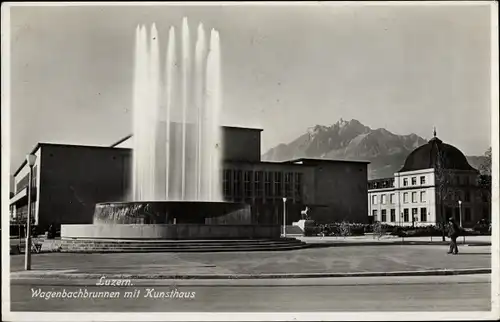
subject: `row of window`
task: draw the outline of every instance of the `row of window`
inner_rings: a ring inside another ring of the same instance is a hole
[[[471,184],[470,176],[464,176],[454,175],[452,179],[452,183],[456,185],[466,185],[466,186]],[[409,186],[410,181],[409,178],[403,178],[403,186],[405,187]],[[411,177],[411,186],[417,186],[417,177]],[[426,182],[426,180],[425,176],[420,176],[420,185],[424,185]]]
[[[16,192],[18,192],[27,187],[29,182],[29,174],[26,174],[16,185]],[[36,165],[33,169],[32,186],[33,187],[37,186],[36,185],[37,173],[37,169]]]
[[[420,214],[419,212],[419,208],[411,208],[412,215],[410,220],[410,208],[404,208],[400,219],[397,220],[396,215],[396,209],[390,209],[390,216],[391,217],[387,218],[387,209],[382,209],[380,213],[380,221],[378,216],[378,210],[373,210],[372,213],[374,222],[381,221],[379,222],[390,222],[394,223],[398,221],[405,222],[405,223],[418,221],[421,222],[427,222],[427,208],[423,207],[424,208],[420,208]],[[471,222],[472,219],[471,210],[470,208],[464,208],[464,222]],[[450,215],[448,212],[447,210],[447,214]]]
[[[454,216],[457,221],[461,220],[460,219],[460,210],[458,207],[454,208],[449,207],[445,207],[445,211],[446,217],[447,218]],[[471,208],[465,207],[463,210],[463,216],[464,222],[471,222],[472,218],[471,212]],[[482,214],[483,218],[488,218],[489,210],[489,208],[485,207],[482,210]]]
[[[470,202],[473,198],[473,193],[470,191],[456,191],[453,193],[451,193],[446,197],[450,200],[456,201],[461,200],[465,202]],[[419,195],[418,192],[411,192],[411,203],[416,203],[420,202],[422,203],[426,202],[426,191],[421,191]],[[372,195],[371,203],[374,205],[378,204],[380,199],[380,204],[387,204],[387,194],[382,194],[380,195]],[[410,192],[403,192],[403,203],[410,203],[409,196],[410,198]],[[396,202],[395,197],[395,193],[391,193],[389,196],[389,204],[395,204]],[[487,197],[485,194],[481,194],[481,198],[483,202],[487,202]]]
[[[297,200],[301,200],[302,179],[302,173],[289,172],[249,171],[226,169],[223,176],[223,190],[225,199],[256,198],[269,198],[267,197],[280,198],[285,197]]]
[[[390,179],[375,180],[369,181],[368,184],[368,189],[374,189],[393,188],[394,186],[394,178],[388,178]]]
[[[406,222],[410,222],[409,213],[409,209],[405,208],[402,214],[400,219],[396,219],[396,209],[390,209],[390,217],[388,221],[387,214],[387,210],[382,208],[381,212],[381,216],[379,221],[378,215],[378,211],[373,209],[372,213],[374,222],[378,221],[383,222],[395,222],[399,221]],[[427,222],[427,210],[424,206],[424,208],[420,208],[420,218],[418,218],[418,208],[412,208],[413,221]]]
[[[412,186],[416,186],[417,184],[417,177],[411,177],[411,184]],[[420,185],[424,185],[426,182],[426,177],[424,176],[420,176]],[[403,186],[409,186],[409,178],[403,178]]]
[[[381,194],[380,197],[380,203],[382,204],[386,204],[387,202],[387,194]],[[396,203],[395,198],[395,193],[391,193],[390,195],[389,193],[389,202],[390,204],[394,204]],[[421,191],[420,194],[420,202],[426,202],[426,191]],[[418,201],[417,196],[418,198],[417,192],[412,192],[411,197],[412,195],[412,203],[417,203]],[[404,203],[408,203],[409,194],[410,193],[407,192],[403,193],[403,201]],[[372,195],[372,204],[375,204],[374,205],[378,203],[378,195]]]

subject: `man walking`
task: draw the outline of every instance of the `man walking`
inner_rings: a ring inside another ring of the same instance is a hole
[[[450,217],[449,220],[448,230],[448,234],[451,240],[449,249],[448,254],[452,254],[457,255],[458,253],[457,239],[459,235],[460,230],[454,219]]]

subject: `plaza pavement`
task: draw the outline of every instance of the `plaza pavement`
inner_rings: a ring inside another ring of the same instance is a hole
[[[358,244],[347,247],[316,247],[290,251],[254,252],[178,253],[124,253],[90,254],[52,253],[33,254],[31,271],[24,271],[24,255],[10,255],[11,264],[10,302],[12,311],[51,312],[323,312],[366,312],[489,311],[491,307],[491,277],[489,273],[491,265],[491,246],[461,246],[459,256],[446,254],[447,245],[404,245],[380,244],[370,246]],[[81,289],[90,291],[138,291],[138,297],[130,298],[44,299],[33,296],[33,290],[75,292]],[[151,288],[156,292],[195,292],[197,297],[191,299],[146,297]],[[103,276],[107,279],[118,278],[131,280],[130,286],[97,286]],[[438,272],[458,272],[475,274],[434,276]],[[396,273],[392,276],[383,276],[388,273]],[[414,276],[416,272],[427,273]]]
[[[24,271],[24,255],[10,255],[11,279],[40,278],[97,278],[104,275],[110,278],[128,276],[132,278],[261,278],[271,277],[278,278],[303,277],[367,276],[388,275],[432,275],[458,272],[463,273],[491,273],[491,246],[461,246],[459,256],[446,254],[447,245],[389,245],[309,248],[290,251],[254,252],[180,253],[119,253],[97,254],[51,253],[34,254],[32,258],[32,271]]]
[[[444,245],[449,244],[449,238],[444,243],[441,237],[408,237],[404,238],[388,235],[383,236],[379,238],[370,233],[363,236],[335,237],[331,236],[325,237],[318,237],[290,236],[298,239],[313,247],[330,246],[363,246],[386,245]],[[460,245],[464,244],[471,246],[486,246],[491,245],[491,236],[466,236],[465,239],[461,237],[456,241]],[[33,238],[36,242],[41,244],[41,253],[58,251],[60,247],[60,239]],[[19,251],[24,251],[24,247],[25,239],[10,238],[11,254],[19,254]]]

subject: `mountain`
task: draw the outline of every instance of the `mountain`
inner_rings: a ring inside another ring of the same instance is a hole
[[[467,160],[472,167],[481,171],[482,174],[485,174],[482,168],[482,166],[488,162],[487,157],[483,155],[481,156],[466,156]],[[491,169],[491,165],[490,163],[490,167]],[[489,174],[491,175],[491,171]]]
[[[265,161],[283,161],[302,157],[350,160],[366,160],[371,162],[368,168],[369,172],[369,179],[390,177],[402,167],[405,160],[409,153],[419,146],[428,142],[417,134],[397,135],[383,128],[372,129],[356,120],[348,121],[341,119],[336,123],[330,126],[317,125],[311,128],[303,135],[288,144],[281,144],[267,151],[261,158]]]

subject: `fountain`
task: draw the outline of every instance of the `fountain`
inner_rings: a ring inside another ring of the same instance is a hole
[[[101,250],[107,247],[117,248],[109,244],[109,239],[126,240],[222,240],[267,239],[275,241],[280,238],[280,224],[274,223],[261,224],[263,219],[252,213],[250,205],[223,201],[221,184],[223,156],[223,146],[220,119],[222,109],[221,54],[219,32],[214,29],[210,30],[208,47],[203,24],[198,25],[196,43],[192,49],[188,22],[185,17],[182,22],[181,45],[178,52],[175,27],[169,29],[164,68],[161,68],[159,33],[154,23],[147,32],[145,25],[136,28],[134,79],[133,88],[133,145],[132,184],[129,202],[108,202],[96,204],[93,225],[63,225],[61,231],[62,240],[66,240],[66,251],[83,251],[96,248],[96,241],[102,245]]]
[[[132,200],[203,201],[222,201],[220,175],[222,160],[222,139],[220,122],[221,104],[221,92],[220,43],[218,31],[212,29],[210,35],[210,45],[207,52],[203,25],[199,25],[195,51],[194,72],[192,62],[190,34],[187,19],[184,17],[182,25],[182,38],[181,58],[179,63],[176,54],[176,38],[174,26],[170,28],[166,56],[165,73],[162,81],[160,70],[159,40],[156,28],[153,23],[148,37],[145,26],[137,27],[136,34],[136,48],[133,111],[133,130],[134,134]]]

